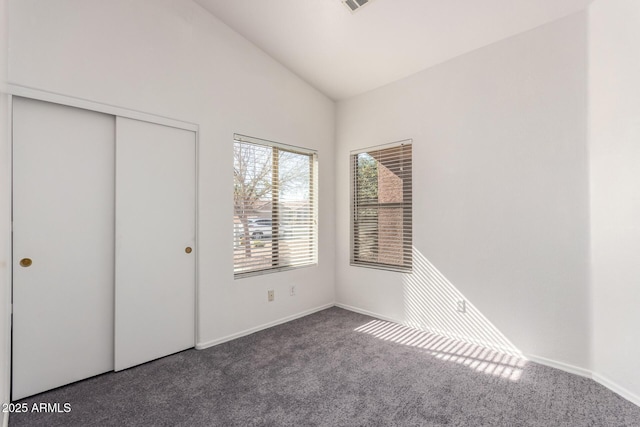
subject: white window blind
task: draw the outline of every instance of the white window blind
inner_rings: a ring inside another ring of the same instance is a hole
[[[412,148],[411,140],[368,149],[351,152],[352,212],[351,265],[379,268],[406,272],[412,270]]]
[[[234,140],[234,271],[236,278],[244,276],[317,264],[317,155],[315,151],[236,134]]]

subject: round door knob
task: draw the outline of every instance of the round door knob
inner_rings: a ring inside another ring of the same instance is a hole
[[[32,260],[29,258],[24,258],[20,260],[19,264],[23,267],[28,267],[32,265]]]
[[[192,252],[192,248],[190,247],[186,247],[185,250],[186,253],[189,254]]]

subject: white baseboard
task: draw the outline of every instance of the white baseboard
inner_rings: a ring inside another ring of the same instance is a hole
[[[378,319],[396,323],[402,323],[397,320],[383,315],[356,307],[341,303],[336,302],[334,306],[341,308],[358,313],[377,318]]]
[[[465,342],[495,350],[507,354],[526,359],[526,356],[520,353],[517,349],[508,347],[493,343],[491,343],[449,332],[427,327],[423,325],[413,324],[409,322],[405,322],[399,319],[395,319],[355,307],[340,303],[336,303],[335,306],[351,311],[370,316],[379,319],[395,323],[406,326],[410,328],[416,329],[441,336],[451,339]]]
[[[529,360],[536,363],[546,366],[558,369],[569,373],[588,378],[592,379],[592,372],[589,370],[569,364],[550,359],[535,355],[527,354],[524,356]]]
[[[596,373],[593,373],[592,376],[593,380],[606,387],[615,393],[638,406],[640,406],[640,396],[619,385],[611,380],[607,378]]]
[[[196,344],[195,348],[199,350],[205,349],[226,342],[275,326],[321,311],[333,307],[335,303],[330,303],[289,316],[267,323],[220,338]]]

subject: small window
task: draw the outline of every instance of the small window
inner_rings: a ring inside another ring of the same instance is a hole
[[[352,238],[351,257],[351,265],[387,269],[409,273],[412,269],[412,142],[408,140],[399,143],[351,152],[352,212],[351,234]]]
[[[234,272],[235,278],[317,264],[317,153],[314,151],[236,134],[234,140]]]

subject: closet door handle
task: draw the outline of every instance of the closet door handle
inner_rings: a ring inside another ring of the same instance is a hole
[[[190,247],[186,247],[185,250],[186,253],[189,254],[192,252],[192,248]]]
[[[30,267],[32,264],[32,260],[29,258],[24,258],[20,260],[19,264],[23,267]]]

